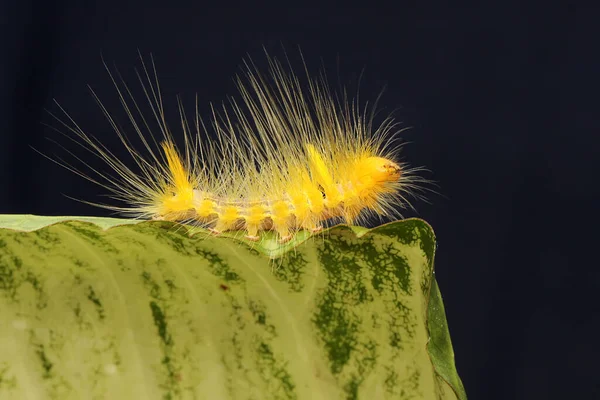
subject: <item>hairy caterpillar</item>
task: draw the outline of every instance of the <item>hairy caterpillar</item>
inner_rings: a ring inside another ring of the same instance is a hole
[[[123,206],[89,203],[140,219],[156,219],[201,225],[215,234],[228,231],[243,231],[247,239],[257,241],[263,231],[274,231],[280,243],[286,243],[299,231],[319,232],[324,226],[337,222],[360,225],[372,214],[393,218],[401,216],[401,208],[411,207],[409,196],[420,198],[426,180],[417,174],[422,168],[411,168],[398,160],[398,124],[391,116],[374,126],[375,107],[361,106],[344,91],[337,93],[331,91],[324,73],[311,79],[304,62],[305,83],[288,66],[267,55],[268,71],[262,75],[252,62],[245,62],[245,72],[236,79],[241,100],[232,99],[219,110],[214,108],[208,124],[198,116],[198,101],[193,119],[188,118],[180,98],[178,104],[184,148],[179,150],[167,121],[154,61],[148,67],[140,55],[142,69],[136,72],[153,117],[145,116],[122,77],[118,81],[105,63],[106,69],[145,153],[137,150],[92,89],[92,94],[136,165],[132,170],[95,137],[81,129],[63,108],[59,107],[66,117],[65,121],[53,115],[72,135],[66,135],[104,161],[115,173],[109,174],[92,169],[97,176],[90,176],[60,159],[58,163],[109,190],[112,198],[122,202]],[[161,134],[152,133],[151,122],[155,122]],[[79,160],[89,166],[82,158],[70,153]],[[211,140],[209,131],[217,138]]]

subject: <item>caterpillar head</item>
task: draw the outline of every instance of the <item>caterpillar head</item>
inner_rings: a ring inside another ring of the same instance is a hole
[[[375,186],[386,186],[390,183],[394,183],[399,181],[402,175],[402,168],[396,163],[388,159],[381,157],[365,157],[359,164],[358,168],[361,172],[361,175],[365,177],[365,180],[370,181]]]

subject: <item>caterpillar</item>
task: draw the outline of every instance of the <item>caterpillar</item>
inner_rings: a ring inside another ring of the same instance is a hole
[[[288,58],[286,64],[266,54],[267,72],[262,74],[251,59],[244,62],[243,72],[234,78],[239,94],[220,106],[211,105],[211,115],[207,122],[199,116],[197,95],[193,118],[188,117],[181,98],[177,98],[179,125],[183,146],[178,147],[172,130],[165,117],[165,109],[154,58],[148,65],[140,53],[141,70],[135,69],[150,112],[147,116],[118,71],[114,73],[103,60],[107,72],[143,150],[139,151],[91,87],[91,93],[136,166],[131,168],[93,135],[83,130],[55,99],[65,119],[50,113],[68,131],[58,130],[100,159],[112,170],[111,174],[92,168],[94,177],[59,158],[56,162],[108,190],[111,197],[123,205],[84,202],[139,219],[162,220],[205,227],[213,234],[240,230],[248,240],[258,241],[263,232],[274,231],[280,244],[287,242],[300,231],[319,232],[325,227],[338,222],[363,225],[375,214],[383,218],[402,218],[402,210],[412,206],[410,198],[421,198],[428,181],[419,175],[423,168],[412,168],[398,158],[402,143],[398,143],[399,124],[391,115],[375,124],[377,104],[360,106],[358,96],[351,99],[346,90],[331,91],[324,69],[315,78],[311,77],[303,57],[305,80],[295,73]],[[91,168],[83,158],[69,151],[80,162]]]

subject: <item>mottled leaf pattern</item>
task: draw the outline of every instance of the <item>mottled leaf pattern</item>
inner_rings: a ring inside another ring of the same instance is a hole
[[[338,225],[315,237],[301,236],[287,249],[278,248],[268,237],[257,245],[233,238],[215,238],[200,232],[190,236],[187,229],[169,223],[71,217],[0,216],[0,398],[14,399],[324,399],[467,399],[456,371],[440,293],[433,276],[434,234],[428,224],[416,218],[392,223],[369,230]]]

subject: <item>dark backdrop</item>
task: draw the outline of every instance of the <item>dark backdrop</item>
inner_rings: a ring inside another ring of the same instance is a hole
[[[30,146],[52,155],[58,149],[43,137],[60,138],[40,122],[52,122],[42,109],[56,110],[51,98],[59,100],[83,126],[106,136],[106,143],[118,145],[84,85],[88,83],[109,99],[113,92],[101,62],[101,53],[108,62],[115,61],[131,80],[138,52],[154,54],[168,106],[174,111],[176,93],[192,101],[196,91],[206,117],[208,101],[221,101],[235,92],[232,78],[246,53],[260,60],[263,45],[275,55],[300,46],[313,71],[322,58],[326,68],[343,82],[352,83],[365,68],[361,87],[363,99],[375,97],[384,84],[388,87],[381,104],[388,110],[398,108],[397,117],[412,129],[403,135],[410,142],[403,153],[410,163],[430,167],[444,197],[431,196],[431,204],[417,203],[418,215],[432,223],[439,240],[436,266],[456,354],[457,367],[471,399],[568,399],[600,398],[597,358],[600,333],[598,318],[599,264],[594,256],[599,195],[596,156],[598,152],[598,44],[592,27],[596,20],[590,9],[518,6],[422,7],[397,5],[394,9],[373,8],[211,8],[201,1],[113,0],[13,0],[0,4],[1,33],[0,92],[0,213],[108,215],[103,211],[66,199],[61,193],[94,201],[102,190],[41,157]],[[115,98],[105,100],[113,110],[120,110]]]

